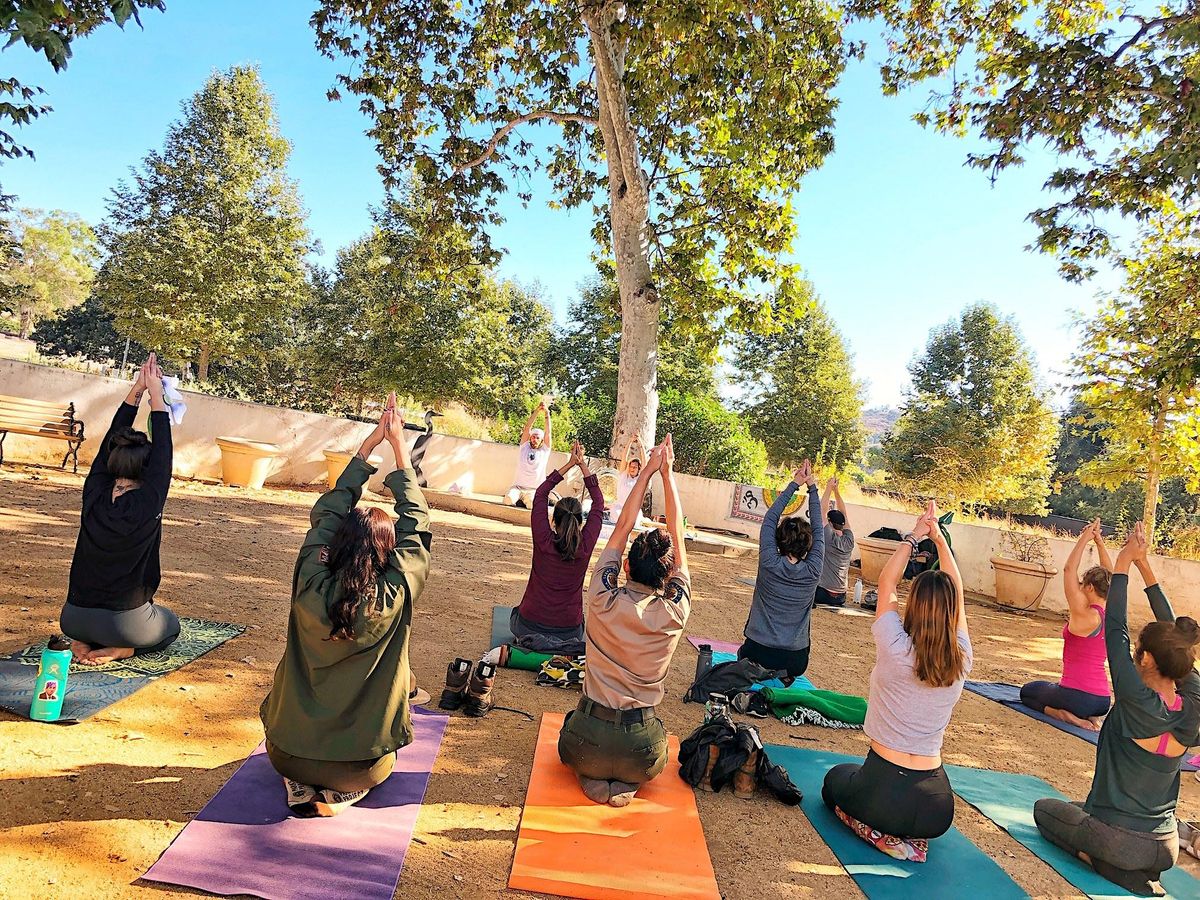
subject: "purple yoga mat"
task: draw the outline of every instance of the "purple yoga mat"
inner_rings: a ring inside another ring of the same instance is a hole
[[[698,649],[701,644],[709,644],[714,652],[724,652],[736,655],[741,646],[741,642],[733,642],[725,641],[704,637],[689,637],[688,639],[694,648]]]
[[[143,877],[149,880],[191,887],[222,895],[248,894],[273,900],[323,900],[334,897],[353,897],[362,900],[389,900],[393,897],[436,756],[449,720],[446,716],[413,709],[414,741],[398,752],[394,773],[359,803],[333,818],[290,818],[281,777],[273,770],[262,744],[179,835]]]

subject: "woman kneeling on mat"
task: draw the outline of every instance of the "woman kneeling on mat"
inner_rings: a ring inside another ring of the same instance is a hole
[[[863,764],[838,764],[826,774],[822,794],[825,804],[852,829],[888,854],[923,860],[926,839],[939,837],[950,829],[954,812],[953,794],[940,756],[944,735],[972,662],[961,576],[939,524],[933,501],[885,566],[879,579],[877,616],[872,629],[877,649],[876,665],[872,671],[864,731],[871,740],[871,749]],[[902,620],[898,607],[897,586],[909,561],[925,537],[935,541],[941,570],[923,571],[913,581]]]
[[[285,781],[288,805],[298,817],[331,816],[356,802],[391,775],[397,750],[412,742],[408,648],[413,603],[423,590],[429,567],[431,538],[428,510],[403,441],[403,419],[396,411],[392,394],[378,424],[330,490],[316,502],[295,569],[286,646],[271,689],[260,710],[270,762]],[[397,466],[384,482],[395,498],[396,526],[382,509],[358,507],[363,487],[375,470],[366,460],[385,438],[393,448]]]
[[[664,681],[675,649],[690,612],[690,582],[683,539],[682,512],[673,475],[673,449],[670,435],[652,451],[592,575],[585,631],[588,666],[579,706],[566,717],[558,742],[560,760],[574,771],[587,798],[619,808],[629,804],[640,785],[658,776],[666,766],[668,754],[667,733],[655,710],[665,695]],[[624,562],[626,585],[619,586],[622,558],[651,476],[661,471],[666,509],[666,530],[655,529],[637,535]]]
[[[575,441],[568,462],[548,476],[538,488],[533,499],[531,519],[533,554],[531,571],[521,604],[510,615],[510,629],[517,645],[525,649],[558,654],[579,655],[584,652],[583,606],[582,588],[589,562],[603,523],[604,499],[596,476],[590,471],[582,446]],[[548,497],[574,467],[579,467],[591,499],[591,508],[585,525],[580,500],[570,496],[558,500],[553,509],[553,526],[549,523]]]
[[[1103,629],[1105,610],[1104,604],[1109,588],[1112,562],[1104,545],[1098,518],[1081,533],[1067,561],[1064,573],[1064,588],[1069,607],[1069,619],[1063,630],[1062,678],[1058,684],[1036,680],[1021,687],[1021,699],[1024,705],[1069,724],[1093,730],[1099,730],[1102,717],[1108,712],[1111,702],[1108,676],[1105,667],[1106,653]],[[1090,568],[1079,577],[1077,572],[1088,542],[1095,542],[1101,564]]]
[[[1115,700],[1099,734],[1094,778],[1088,800],[1082,805],[1051,797],[1036,802],[1033,817],[1043,837],[1091,865],[1099,874],[1137,895],[1162,896],[1159,876],[1178,861],[1178,837],[1175,810],[1179,799],[1181,765],[1188,748],[1200,741],[1200,675],[1195,670],[1200,628],[1189,616],[1177,620],[1149,564],[1146,536],[1139,522],[1119,554],[1107,599],[1104,629]],[[1127,616],[1129,566],[1136,565],[1144,581],[1149,603],[1157,621],[1144,625],[1131,659]]]
[[[744,631],[745,641],[738,651],[738,658],[751,660],[770,670],[786,670],[791,677],[803,675],[808,667],[810,651],[810,617],[823,567],[825,535],[820,501],[810,461],[806,459],[785,490],[780,493],[764,517],[760,532],[760,553],[752,605]],[[801,484],[807,485],[810,522],[794,516],[780,520],[782,513]]]
[[[170,485],[172,466],[171,423],[163,393],[162,373],[152,353],[117,411],[84,483],[80,527],[71,567],[67,599],[60,616],[60,628],[71,640],[76,663],[96,665],[164,649],[178,638],[180,623],[175,614],[152,599],[160,583],[160,547],[162,535],[162,514]],[[144,392],[149,394],[152,439],[132,427]]]

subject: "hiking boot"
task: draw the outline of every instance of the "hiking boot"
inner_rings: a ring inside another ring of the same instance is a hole
[[[452,663],[448,665],[445,686],[438,704],[440,709],[452,711],[459,709],[464,701],[464,696],[470,679],[471,665],[469,660],[462,658],[456,658]]]
[[[733,792],[736,797],[746,799],[751,798],[757,788],[757,770],[760,750],[753,750],[744,762],[734,774],[733,781]]]
[[[720,754],[720,748],[714,743],[708,745],[708,759],[704,773],[698,785],[699,789],[708,792],[714,792],[715,790],[712,784],[712,774]]]
[[[494,701],[492,695],[496,671],[496,667],[488,662],[482,661],[476,664],[474,671],[470,678],[463,700],[465,713],[472,717],[483,717],[494,707]]]

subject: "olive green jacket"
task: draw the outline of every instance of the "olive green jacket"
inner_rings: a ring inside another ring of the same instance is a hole
[[[259,710],[269,741],[292,756],[329,761],[358,761],[378,758],[412,742],[412,730],[408,699],[411,679],[408,652],[413,603],[423,590],[430,563],[431,537],[428,508],[412,470],[395,470],[384,481],[395,498],[396,545],[378,582],[375,604],[360,606],[354,639],[330,640],[329,608],[342,594],[341,584],[324,561],[325,551],[344,520],[361,498],[363,486],[376,469],[356,457],[351,461],[334,486],[317,501],[311,513],[312,526],[304,540],[295,569],[286,648],[275,674],[273,687]]]

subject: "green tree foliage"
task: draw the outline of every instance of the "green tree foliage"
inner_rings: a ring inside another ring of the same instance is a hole
[[[65,69],[72,54],[72,42],[113,21],[122,29],[130,18],[140,25],[139,9],[164,10],[164,0],[4,0],[0,5],[0,26],[7,38],[4,49],[20,42],[43,55],[56,73]],[[24,84],[15,77],[0,79],[0,122],[20,127],[51,110],[37,99],[43,92],[41,88]],[[13,134],[0,128],[0,156],[11,158],[34,155],[30,149],[19,144]]]
[[[803,175],[821,163],[832,147],[833,87],[845,61],[840,18],[834,6],[781,0],[747,5],[720,0],[563,3],[552,1],[465,0],[455,3],[408,0],[324,0],[313,17],[319,48],[331,58],[346,58],[349,71],[338,78],[339,88],[359,96],[379,148],[385,179],[394,184],[414,171],[436,191],[437,221],[446,227],[465,227],[486,247],[484,228],[498,221],[496,197],[513,187],[528,201],[527,179],[534,168],[548,173],[557,206],[593,208],[597,242],[614,260],[622,318],[616,414],[609,445],[619,447],[634,433],[648,445],[655,431],[657,338],[663,300],[690,328],[710,329],[724,310],[732,327],[761,327],[796,314],[795,266],[786,260],[796,231],[791,201]],[[532,141],[531,123],[556,126]]]
[[[1200,91],[1195,90],[1196,61],[1200,48],[1200,9],[1190,0],[1163,0],[1153,5],[1132,6],[1118,2],[1066,3],[1043,0],[969,0],[940,4],[900,0],[851,0],[849,14],[881,20],[888,33],[888,57],[882,67],[885,92],[894,93],[929,78],[945,82],[918,121],[954,135],[977,131],[988,147],[968,160],[993,176],[1023,162],[1028,146],[1048,146],[1063,161],[1047,182],[1054,202],[1031,213],[1041,250],[1058,254],[1063,273],[1074,279],[1092,273],[1091,258],[1113,251],[1113,237],[1103,214],[1110,211],[1143,221],[1173,201],[1193,210],[1200,179],[1196,162],[1200,159]]]
[[[1073,360],[1074,373],[1082,385],[1079,395],[1103,448],[1081,468],[1080,477],[1085,484],[1113,489],[1128,482],[1141,482],[1145,497],[1142,520],[1149,534],[1153,535],[1161,478],[1182,477],[1190,491],[1200,490],[1200,245],[1188,230],[1178,224],[1152,228],[1145,234],[1140,255],[1125,262],[1126,280],[1123,292],[1107,300],[1084,326],[1080,348]]]
[[[860,460],[866,439],[862,423],[863,383],[855,378],[852,360],[842,337],[823,306],[814,298],[807,311],[795,324],[766,335],[749,332],[736,339],[732,379],[742,390],[741,410],[750,424],[751,432],[764,442],[771,463],[787,469],[805,458],[819,459],[838,470]]]
[[[923,354],[909,366],[912,382],[900,417],[881,445],[881,459],[901,489],[943,498],[956,503],[998,505],[1014,512],[1041,512],[1048,492],[1052,453],[1057,441],[1057,420],[1037,379],[1034,362],[1015,325],[990,306],[979,304],[966,308],[959,318],[933,330]]]
[[[251,335],[271,333],[274,321],[285,323],[306,297],[304,262],[309,240],[295,186],[285,173],[290,146],[280,134],[270,97],[254,67],[235,67],[212,75],[201,91],[182,105],[183,118],[169,128],[162,152],[152,151],[129,183],[120,183],[109,205],[109,216],[100,234],[110,255],[100,272],[96,289],[112,309],[119,330],[173,358],[195,364],[200,380],[208,379],[209,363],[247,352]]]
[[[98,260],[97,240],[92,228],[78,216],[65,212],[22,209],[11,225],[15,251],[0,265],[0,279],[8,306],[12,307],[19,317],[19,336],[28,338],[37,322],[59,310],[81,303],[88,295]]]
[[[126,337],[116,330],[112,316],[98,297],[92,295],[81,304],[60,311],[56,316],[40,320],[30,336],[35,342],[38,354],[48,357],[81,357],[95,361],[119,364],[124,357]],[[129,346],[129,360],[144,360],[150,352],[132,340]]]

